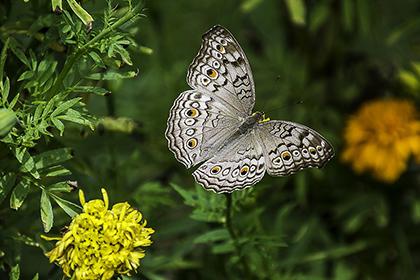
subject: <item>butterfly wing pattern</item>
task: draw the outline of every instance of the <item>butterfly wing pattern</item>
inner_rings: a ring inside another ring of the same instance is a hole
[[[260,139],[259,143],[263,146],[264,155],[267,167],[267,173],[273,176],[286,176],[308,167],[314,167],[321,168],[333,157],[334,151],[331,145],[317,132],[303,125],[286,121],[279,121],[273,120],[258,125],[257,129]]]
[[[247,59],[243,51],[231,33],[221,26],[215,26],[203,35],[201,47],[197,55],[194,59],[189,68],[187,75],[187,82],[193,89],[201,89],[212,93],[228,103],[239,116],[246,117],[251,114],[255,103],[255,89],[251,70]]]
[[[259,122],[243,130],[243,124],[250,119],[255,102],[255,91],[251,68],[243,51],[231,33],[221,26],[215,26],[203,35],[202,43],[198,54],[190,65],[187,75],[187,82],[192,89],[181,93],[171,108],[165,135],[169,143],[169,148],[178,160],[188,168],[203,163],[192,173],[195,180],[205,188],[218,193],[227,193],[249,187],[261,180],[266,172],[274,176],[283,176],[291,174],[308,167],[321,167],[333,157],[334,153],[332,146],[318,132],[299,124],[286,121],[277,121]]]

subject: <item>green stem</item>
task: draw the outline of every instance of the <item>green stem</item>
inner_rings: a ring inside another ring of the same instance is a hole
[[[95,44],[110,33],[131,19],[137,16],[136,13],[140,6],[136,6],[131,9],[122,17],[113,24],[103,30],[97,35],[76,51],[71,55],[69,57],[66,61],[62,70],[58,76],[56,81],[47,94],[47,99],[51,98],[57,94],[62,86],[64,80],[73,66],[79,58],[89,51],[92,47]]]
[[[241,245],[240,245],[238,240],[238,236],[233,227],[232,220],[232,195],[231,193],[227,193],[226,195],[225,193],[226,199],[226,214],[225,212],[226,219],[225,223],[228,231],[232,240],[233,240],[235,249],[240,261],[241,265],[242,265],[245,276],[244,278],[246,278],[251,279],[252,273],[249,265],[242,253]]]

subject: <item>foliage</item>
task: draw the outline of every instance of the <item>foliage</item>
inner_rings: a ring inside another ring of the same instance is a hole
[[[367,174],[359,175],[349,165],[342,162],[342,152],[345,148],[343,132],[349,117],[370,100],[407,99],[418,108],[420,100],[420,6],[417,0],[392,1],[334,0],[306,1],[302,0],[180,1],[146,1],[144,12],[147,17],[138,22],[140,10],[135,2],[84,1],[79,5],[94,21],[89,21],[86,14],[72,6],[76,1],[9,1],[0,3],[0,138],[0,252],[1,278],[30,279],[36,274],[41,279],[59,279],[63,274],[42,255],[52,248],[39,237],[44,230],[56,235],[79,210],[73,189],[82,187],[87,194],[97,194],[100,187],[106,186],[112,202],[126,201],[140,209],[154,230],[153,242],[136,275],[124,279],[353,279],[415,279],[420,277],[420,242],[420,169],[414,160],[410,160],[404,173],[393,183],[384,183]],[[168,150],[164,134],[169,109],[177,95],[188,88],[185,77],[188,66],[199,49],[201,35],[216,23],[227,27],[239,41],[250,61],[256,85],[256,110],[264,111],[272,119],[287,119],[313,127],[331,141],[336,150],[337,157],[321,170],[306,170],[289,177],[275,178],[267,176],[253,188],[226,196],[204,191]],[[50,12],[59,2],[61,13]],[[389,152],[389,161],[395,156]]]

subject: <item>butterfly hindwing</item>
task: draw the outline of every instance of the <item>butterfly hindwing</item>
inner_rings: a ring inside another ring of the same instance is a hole
[[[221,146],[229,136],[233,134],[239,123],[238,119],[233,118],[226,113],[228,111],[224,105],[208,95],[194,90],[190,90],[182,93],[175,101],[170,111],[167,129],[165,135],[168,140],[170,149],[174,154],[176,158],[188,168],[211,157],[215,151],[215,147]]]
[[[325,138],[315,131],[303,125],[286,121],[276,121],[275,120],[262,123],[257,125],[257,130],[260,137],[260,141],[263,148],[266,161],[267,173],[274,176],[283,176],[292,174],[304,168],[311,167],[322,168],[334,155],[334,151],[332,147]]]
[[[231,33],[221,26],[215,26],[203,35],[202,44],[197,56],[194,59],[189,68],[187,76],[187,81],[190,86],[195,89],[201,89],[211,92],[224,100],[234,108],[238,115],[246,117],[251,114],[255,101],[255,92],[252,74],[249,63],[243,51]]]
[[[261,180],[266,172],[265,163],[262,148],[257,142],[253,133],[249,133],[241,136],[234,139],[211,158],[201,165],[193,174],[196,181],[207,189],[219,193],[224,193],[242,189],[252,186]]]

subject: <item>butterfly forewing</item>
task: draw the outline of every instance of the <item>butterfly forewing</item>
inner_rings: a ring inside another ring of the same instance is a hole
[[[240,124],[239,120],[229,115],[229,111],[224,104],[222,104],[206,93],[202,93],[195,90],[190,90],[182,93],[175,101],[170,111],[166,133],[170,149],[178,160],[188,168],[211,157],[218,150],[214,147],[220,147],[234,132]]]
[[[203,35],[201,47],[198,54],[190,65],[187,76],[187,81],[190,86],[195,89],[200,89],[211,92],[234,108],[234,109],[239,116],[245,117],[251,114],[255,103],[255,92],[252,74],[248,61],[242,49],[230,32],[220,26],[215,26]]]

